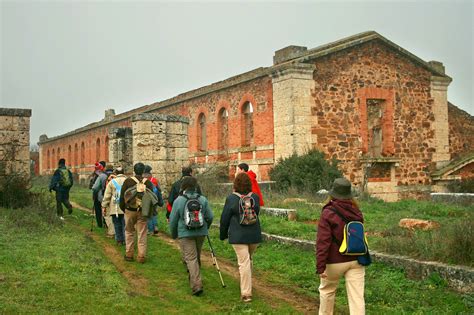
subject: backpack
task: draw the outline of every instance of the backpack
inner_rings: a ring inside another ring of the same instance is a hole
[[[114,179],[111,180],[112,183],[115,187],[115,193],[113,197],[113,200],[116,205],[120,203],[120,198],[121,188],[122,186]]]
[[[60,170],[59,168],[60,177],[59,184],[63,187],[68,188],[72,186],[72,182],[70,177],[69,172],[66,168],[61,168]]]
[[[345,223],[343,233],[343,239],[340,245],[339,251],[342,255],[361,256],[368,254],[368,245],[367,240],[365,236],[364,227],[363,223],[359,221],[350,221],[345,217],[338,211],[332,207],[328,207],[329,210],[337,214]],[[340,242],[335,242],[338,244]]]
[[[137,209],[141,208],[141,204],[143,196],[147,188],[146,187],[145,182],[148,180],[144,177],[141,183],[137,178],[133,177],[131,177],[136,183],[136,185],[134,185],[126,190],[124,194],[124,201],[127,208]]]
[[[257,222],[258,218],[255,208],[256,203],[253,197],[252,196],[252,192],[251,192],[246,195],[242,195],[236,192],[233,193],[238,196],[240,198],[239,203],[239,224],[242,225],[253,225]]]
[[[184,222],[186,227],[191,230],[194,229],[198,229],[204,226],[204,219],[202,211],[202,206],[199,200],[200,195],[198,193],[196,197],[189,197],[184,194],[182,195],[186,200],[184,211]]]

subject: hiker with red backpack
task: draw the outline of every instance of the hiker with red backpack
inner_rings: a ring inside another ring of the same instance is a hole
[[[73,178],[72,174],[66,167],[66,163],[65,159],[61,158],[58,162],[58,169],[56,169],[51,180],[49,187],[49,191],[51,192],[54,190],[56,194],[57,214],[61,220],[64,220],[63,213],[63,209],[62,204],[64,204],[68,210],[68,214],[72,214],[72,206],[69,201],[69,191],[73,184]]]
[[[118,167],[114,169],[114,174],[109,176],[110,181],[107,185],[102,203],[102,208],[104,216],[110,216],[113,222],[113,227],[115,231],[115,239],[118,245],[125,245],[125,224],[124,213],[120,207],[120,195],[122,186],[127,177],[123,173],[123,167]]]
[[[178,238],[184,261],[186,264],[189,275],[189,280],[191,289],[193,295],[198,296],[203,293],[203,288],[200,270],[200,258],[202,246],[205,238],[212,223],[213,217],[213,213],[206,198],[197,192],[198,187],[197,180],[193,177],[187,176],[182,178],[182,182],[181,187],[182,193],[174,202],[170,216],[169,225],[171,235],[173,239]]]
[[[242,172],[235,177],[233,188],[234,192],[227,197],[221,217],[220,222],[220,239],[224,240],[228,238],[236,253],[239,267],[241,299],[244,302],[252,302],[252,258],[258,244],[262,242],[262,237],[260,223],[258,216],[260,209],[260,200],[258,195],[252,192],[252,184],[248,175]]]
[[[144,263],[146,258],[147,246],[147,226],[148,214],[144,216],[143,207],[146,197],[150,197],[149,191],[152,195],[153,185],[148,179],[143,177],[145,166],[143,163],[139,162],[134,165],[134,171],[135,175],[126,179],[123,183],[120,195],[120,207],[125,214],[125,236],[126,250],[124,259],[127,261],[133,261],[134,259],[135,233],[137,233],[137,246],[138,250],[137,261],[140,263]]]
[[[338,286],[340,278],[344,276],[349,305],[350,314],[365,314],[364,288],[365,278],[365,265],[371,262],[358,260],[365,257],[364,252],[368,252],[367,244],[363,230],[363,215],[353,197],[351,190],[351,184],[346,178],[336,178],[329,193],[330,199],[322,210],[317,232],[316,250],[317,272],[320,277],[320,301],[319,314],[333,314],[336,290]],[[360,246],[349,246],[352,237],[343,231],[349,224],[353,224],[350,230],[351,234],[357,237],[354,244],[360,244]],[[359,253],[348,253],[352,248],[363,248]]]

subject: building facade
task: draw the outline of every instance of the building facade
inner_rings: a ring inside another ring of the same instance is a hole
[[[256,69],[198,89],[184,93],[173,98],[116,115],[113,110],[108,110],[103,120],[50,139],[44,135],[40,137],[40,174],[51,174],[60,156],[66,158],[73,171],[81,175],[88,174],[97,160],[105,160],[131,164],[139,158],[133,154],[134,144],[127,141],[133,137],[133,116],[146,113],[184,116],[187,120],[187,159],[202,168],[217,163],[228,167],[230,178],[239,162],[246,162],[257,174],[259,180],[269,180],[269,170],[281,159],[294,154],[302,154],[313,148],[323,151],[329,159],[334,158],[340,161],[340,166],[345,175],[355,186],[364,187],[373,194],[387,200],[394,200],[431,190],[434,182],[432,174],[452,163],[452,157],[464,156],[474,150],[472,135],[461,130],[474,130],[474,118],[447,102],[448,86],[452,80],[445,72],[442,63],[434,61],[426,62],[373,31],[352,36],[314,49],[298,46],[290,46],[275,52],[273,66]],[[110,146],[111,138],[117,139],[118,132],[123,144]]]

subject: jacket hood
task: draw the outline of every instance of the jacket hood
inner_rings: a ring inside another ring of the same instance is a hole
[[[250,178],[255,180],[257,176],[252,170],[249,170],[247,173]]]
[[[353,204],[351,200],[342,200],[338,199],[336,200],[332,200],[323,208],[334,208],[348,220],[351,221],[357,220],[359,221],[363,221],[363,216],[360,210]]]

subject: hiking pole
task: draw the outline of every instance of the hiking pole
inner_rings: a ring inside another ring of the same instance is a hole
[[[92,233],[93,229],[94,217],[94,213],[95,209],[93,207],[91,215],[91,228],[90,230]]]
[[[223,288],[227,287],[226,286],[223,279],[220,269],[218,265],[215,253],[210,240],[209,235],[207,235],[208,242],[211,250],[211,254],[213,261],[213,265],[217,267],[216,268],[218,272],[221,282]]]

